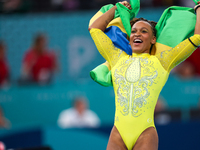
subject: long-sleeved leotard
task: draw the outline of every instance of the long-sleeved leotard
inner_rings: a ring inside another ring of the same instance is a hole
[[[128,55],[123,51],[115,47],[112,42],[101,30],[97,29],[91,29],[90,33],[95,43],[97,48],[102,56],[108,61],[111,66],[112,79],[115,95],[115,121],[114,123],[128,149],[131,150],[141,133],[146,129],[150,127],[155,127],[154,122],[154,111],[157,100],[160,93],[163,87],[167,80],[170,71],[177,65],[188,57],[196,48],[190,43],[188,39],[182,42],[174,48],[160,53],[155,55],[151,55],[146,53],[139,54],[133,53],[132,55]],[[195,35],[190,38],[192,42],[196,45],[200,45],[200,35]]]

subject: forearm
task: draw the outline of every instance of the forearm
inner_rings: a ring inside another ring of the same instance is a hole
[[[113,20],[115,14],[115,10],[118,8],[115,6],[113,7],[97,19],[89,26],[89,30],[93,29],[91,28],[96,28],[101,30],[104,31],[105,31],[106,28],[109,23]]]
[[[170,70],[186,59],[195,51],[197,47],[196,47],[193,45],[199,46],[200,44],[200,35],[198,34],[197,34],[193,36],[188,39],[185,40],[178,45],[176,47],[169,51],[169,55],[168,58],[169,58],[171,59],[167,61],[170,63]],[[190,39],[192,42],[192,43],[188,40]],[[166,55],[165,58],[167,58],[167,57]]]
[[[197,8],[196,13],[196,23],[195,30],[194,34],[200,34],[200,8]]]

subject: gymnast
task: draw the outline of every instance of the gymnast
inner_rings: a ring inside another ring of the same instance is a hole
[[[154,111],[157,100],[160,93],[168,78],[170,71],[177,65],[183,61],[193,53],[200,44],[200,3],[199,1],[195,8],[197,17],[194,35],[179,44],[173,48],[154,55],[150,55],[151,48],[156,42],[156,32],[155,27],[156,23],[142,18],[134,18],[131,22],[131,28],[130,43],[132,51],[132,55],[125,54],[125,52],[114,46],[112,42],[104,32],[108,24],[113,20],[115,11],[118,7],[114,6],[92,23],[89,27],[90,34],[95,43],[97,48],[100,53],[106,60],[110,64],[112,77],[112,81],[115,94],[115,119],[113,128],[112,128],[107,146],[107,150],[158,150],[158,136],[154,122]],[[119,2],[129,9],[132,9],[130,4],[127,1]]]

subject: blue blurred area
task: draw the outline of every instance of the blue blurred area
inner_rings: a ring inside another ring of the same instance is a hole
[[[27,133],[23,136],[31,137],[33,143],[25,142],[31,145],[20,145],[25,147],[32,146],[50,145],[56,150],[62,150],[67,145],[70,150],[80,149],[77,144],[72,142],[78,139],[86,147],[91,144],[91,148],[85,149],[87,150],[97,146],[100,149],[105,149],[111,127],[114,121],[114,113],[115,109],[114,102],[114,93],[112,87],[103,87],[92,81],[89,76],[89,71],[105,61],[96,49],[87,29],[90,18],[94,15],[95,11],[86,11],[82,12],[77,12],[42,14],[26,14],[0,15],[0,38],[4,40],[8,47],[7,55],[11,73],[11,86],[5,89],[0,89],[0,104],[4,110],[5,117],[9,119],[12,125],[11,130],[4,130],[0,131],[0,140],[13,143],[11,139],[21,139],[18,144],[23,143],[23,139],[21,135]],[[158,131],[161,137],[160,146],[162,150],[174,148],[170,147],[166,148],[165,144],[173,141],[171,137],[175,137],[174,142],[180,143],[175,149],[179,149],[184,150],[184,145],[180,148],[182,141],[194,143],[192,149],[194,150],[197,145],[195,142],[199,139],[199,131],[198,127],[199,123],[195,123],[189,122],[190,118],[189,110],[192,108],[197,108],[200,92],[200,80],[197,79],[185,81],[171,75],[161,93],[165,99],[170,109],[180,109],[182,113],[181,118],[182,122],[175,124],[171,123],[165,126],[158,126]],[[49,40],[49,47],[57,53],[60,66],[60,71],[55,74],[53,82],[50,85],[44,86],[33,85],[29,86],[20,86],[16,83],[20,75],[20,70],[23,56],[27,49],[32,45],[33,37],[38,31],[47,33]],[[88,98],[90,102],[90,108],[97,113],[101,120],[102,124],[101,128],[94,130],[62,130],[57,127],[57,119],[60,112],[65,109],[70,107],[73,98],[78,95],[82,95]],[[157,22],[164,9],[162,8],[151,9],[144,9],[139,12],[138,17],[143,17]],[[69,143],[62,146],[67,140]]]
[[[112,124],[114,116],[114,93],[111,87],[107,88],[100,86],[96,83],[92,81],[81,83],[71,82],[67,82],[63,84],[57,84],[44,87],[35,86],[21,87],[13,87],[7,91],[1,91],[0,93],[1,104],[5,111],[6,116],[11,122],[13,128],[18,127],[24,126],[49,125],[47,124],[55,125],[57,124],[57,120],[60,112],[65,109],[71,107],[72,102],[74,97],[79,96],[84,96],[88,98],[90,102],[90,108],[97,113],[101,120],[102,124]]]
[[[44,126],[42,127],[37,127],[26,129],[22,129],[14,130],[10,131],[6,136],[0,137],[0,141],[4,142],[8,149],[11,148],[23,148],[50,146],[53,150],[94,150],[92,149],[99,150],[105,150],[108,140],[110,131],[113,126],[106,126],[95,129],[60,129],[55,127],[49,126]],[[200,122],[195,122],[185,123],[175,122],[177,123],[172,123],[168,125],[157,125],[156,127],[158,132],[159,138],[159,150],[188,150],[190,149],[195,150],[199,150],[199,144],[200,132],[199,128]],[[0,135],[2,133],[0,129]]]

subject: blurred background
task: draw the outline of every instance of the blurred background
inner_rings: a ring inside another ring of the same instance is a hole
[[[9,149],[67,150],[92,150],[90,149],[101,150],[105,149],[114,120],[114,93],[112,87],[102,87],[90,79],[89,72],[98,65],[105,61],[98,52],[88,32],[88,24],[91,17],[105,4],[115,4],[118,0],[0,0],[0,142],[0,147],[3,146]],[[155,111],[155,120],[156,126],[159,136],[159,150],[186,150],[190,149],[195,150],[199,150],[200,128],[200,67],[199,63],[200,53],[200,49],[197,49],[185,62],[174,68],[167,82],[160,95]],[[137,17],[143,17],[150,20],[158,21],[163,11],[168,7],[174,5],[181,6],[194,7],[195,3],[191,0],[141,0],[141,8]],[[81,99],[83,103],[76,103],[77,99]],[[73,123],[67,125],[66,120],[70,120]]]

